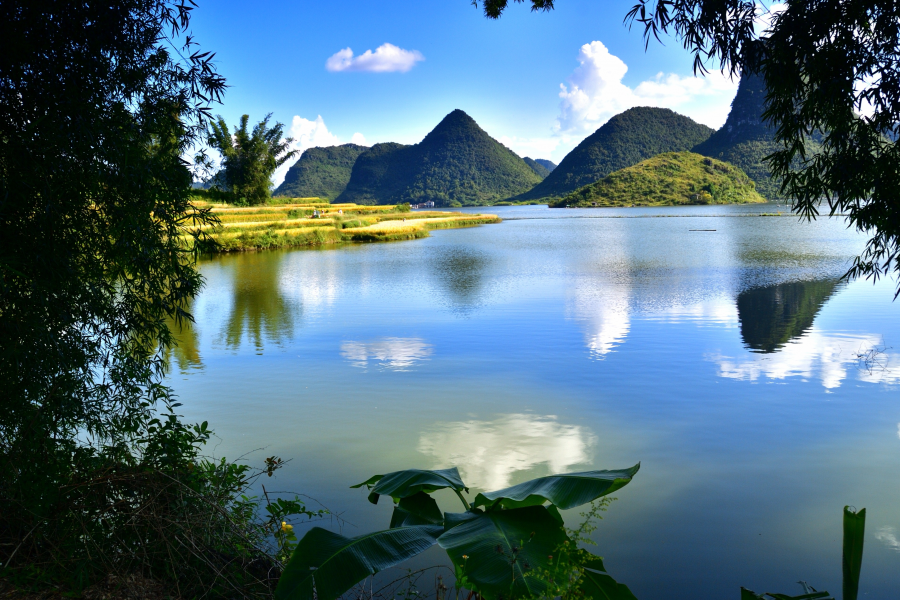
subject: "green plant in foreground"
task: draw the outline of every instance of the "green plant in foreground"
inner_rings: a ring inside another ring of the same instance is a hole
[[[843,600],[857,600],[863,549],[865,520],[866,512],[865,508],[855,511],[851,510],[849,506],[845,506],[843,514],[843,550],[842,565],[843,575],[842,596]],[[741,600],[835,600],[827,591],[817,591],[805,582],[800,582],[804,589],[804,594],[797,596],[789,596],[784,594],[772,593],[757,594],[745,588],[741,587]]]
[[[639,469],[639,464],[627,469],[593,471],[541,477],[498,491],[478,494],[470,505],[462,493],[468,491],[456,468],[441,470],[407,470],[374,476],[353,488],[365,486],[370,490],[369,501],[375,505],[382,494],[393,498],[394,508],[389,529],[349,538],[318,527],[311,529],[299,542],[276,587],[275,600],[333,600],[370,575],[396,565],[437,544],[446,551],[456,571],[457,585],[487,600],[507,600],[517,598],[547,598],[559,595],[564,588],[566,598],[583,597],[635,600],[629,589],[607,574],[600,558],[576,547],[587,536],[590,521],[605,504],[594,505],[587,522],[577,531],[566,530],[560,511],[590,503],[627,485]],[[443,488],[454,491],[465,509],[462,513],[442,513],[431,494]],[[561,548],[565,555],[560,561]]]

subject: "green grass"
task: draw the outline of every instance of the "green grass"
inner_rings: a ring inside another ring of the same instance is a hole
[[[363,206],[351,204],[332,205],[320,202],[316,199],[304,199],[299,203],[250,207],[235,207],[218,204],[212,205],[198,199],[197,206],[211,208],[220,221],[219,225],[203,230],[212,241],[211,250],[217,252],[228,252],[295,247],[316,247],[329,245],[406,240],[427,237],[430,230],[473,226],[501,221],[494,215],[467,214],[439,211],[410,212],[406,205]],[[311,218],[314,208],[324,215],[318,218]]]

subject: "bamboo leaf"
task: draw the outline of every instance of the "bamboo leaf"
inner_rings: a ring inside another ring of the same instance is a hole
[[[299,542],[278,583],[275,593],[275,600],[334,600],[365,578],[380,571],[394,566],[420,553],[433,545],[444,529],[439,526],[398,527],[353,538],[348,538],[318,527],[311,529]]]
[[[548,501],[563,510],[585,504],[619,489],[629,483],[640,467],[640,463],[628,469],[616,470],[601,470],[548,476],[531,480],[499,491],[477,494],[472,506],[482,506],[489,508],[498,505],[509,508],[539,505]]]

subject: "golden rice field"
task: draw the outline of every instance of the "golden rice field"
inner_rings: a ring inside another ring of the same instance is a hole
[[[194,204],[199,208],[209,208],[218,221],[216,225],[202,227],[203,233],[215,244],[210,244],[210,251],[225,252],[287,247],[312,247],[330,244],[357,243],[414,239],[428,236],[430,230],[465,227],[500,222],[500,217],[488,214],[467,214],[444,211],[410,211],[400,206],[375,206],[348,204],[329,204],[314,198],[297,198],[293,203],[254,207],[236,207],[212,204],[197,197]]]

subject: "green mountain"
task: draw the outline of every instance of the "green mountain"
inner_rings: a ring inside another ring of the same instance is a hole
[[[543,179],[550,173],[550,169],[545,166],[536,160],[526,157],[522,158],[534,172]]]
[[[728,117],[724,125],[705,141],[694,147],[691,151],[731,163],[745,171],[756,184],[757,191],[769,200],[782,199],[779,182],[770,178],[770,171],[763,161],[764,157],[782,148],[774,139],[774,130],[763,122],[761,117],[765,104],[766,89],[762,77],[746,73],[742,77]]]
[[[746,174],[735,166],[691,152],[677,152],[661,154],[632,166],[617,171],[594,183],[581,188],[550,205],[552,207],[579,206],[643,206],[764,202],[764,198],[756,193],[754,184]]]
[[[546,178],[532,189],[518,196],[513,200],[529,200],[547,198],[559,198],[581,187],[599,180],[617,170],[637,164],[641,161],[661,153],[687,151],[710,136],[713,130],[669,109],[646,107],[637,107],[616,115],[572,150]]]
[[[535,162],[546,168],[548,171],[552,172],[558,165],[549,160],[545,159],[535,159]]]
[[[283,183],[273,192],[274,196],[301,197],[317,197],[332,200],[338,197],[344,190],[349,182],[352,168],[357,159],[368,148],[355,144],[345,144],[340,146],[308,148],[297,162],[289,168]]]
[[[484,205],[524,192],[540,181],[541,177],[520,157],[488,135],[474,120],[461,110],[455,110],[449,114],[418,144],[407,146],[396,144],[378,144],[361,154],[354,165],[346,188],[336,201],[363,204],[393,204],[405,202],[415,203],[433,200],[438,206]]]

